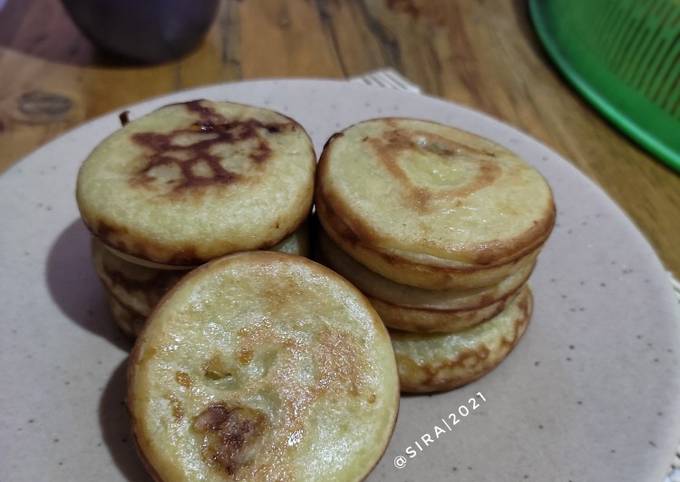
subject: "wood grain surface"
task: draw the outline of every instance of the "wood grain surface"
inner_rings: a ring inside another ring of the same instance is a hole
[[[390,65],[431,94],[486,112],[523,130],[561,153],[597,182],[629,213],[657,250],[669,269],[680,277],[680,176],[656,161],[608,124],[565,83],[542,51],[528,19],[526,2],[515,0],[223,0],[216,21],[201,46],[182,60],[154,66],[132,65],[99,53],[77,30],[57,0],[9,0],[0,14],[0,172],[61,132],[99,115],[136,101],[190,87],[228,81],[267,77],[319,77],[342,78]]]

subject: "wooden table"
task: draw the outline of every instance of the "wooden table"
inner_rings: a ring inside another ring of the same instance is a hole
[[[596,181],[632,216],[676,276],[680,274],[680,177],[644,152],[613,128],[571,90],[545,57],[529,22],[524,0],[223,0],[216,22],[200,47],[181,61],[150,67],[134,66],[103,56],[77,31],[57,0],[10,0],[0,14],[0,171],[60,133],[88,119],[136,101],[193,86],[260,77],[322,77],[343,78],[390,65],[431,94],[489,113],[527,132],[565,156]]]

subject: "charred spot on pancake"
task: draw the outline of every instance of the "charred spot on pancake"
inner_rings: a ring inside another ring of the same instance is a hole
[[[205,119],[209,119],[215,116],[216,114],[214,110],[202,104],[202,100],[200,98],[195,100],[189,101],[184,104],[187,110],[197,113],[201,118]]]
[[[168,133],[140,132],[132,135],[132,141],[145,149],[144,163],[130,179],[130,184],[134,186],[150,186],[161,173],[167,175],[172,174],[172,178],[165,181],[165,185],[171,188],[170,194],[204,186],[231,184],[242,180],[243,175],[229,170],[222,165],[220,157],[211,153],[213,147],[219,145],[232,145],[251,143],[246,147],[247,157],[255,166],[264,164],[272,155],[272,149],[265,134],[274,135],[296,129],[294,122],[265,122],[251,118],[227,118],[199,100],[184,103],[186,109],[199,116],[200,120],[185,128],[176,129]]]
[[[177,383],[186,388],[190,388],[192,386],[192,382],[191,377],[185,372],[179,371],[175,373],[175,378],[177,382]]]
[[[267,160],[271,154],[271,149],[266,141],[260,140],[258,143],[257,148],[249,154],[250,159],[259,164]],[[269,128],[266,129],[269,130]]]
[[[201,452],[204,459],[207,463],[223,470],[230,475],[236,474],[242,467],[250,465],[253,461],[257,452],[257,445],[267,426],[267,418],[261,411],[245,406],[230,404],[226,402],[220,402],[208,406],[193,420],[192,429],[202,437]]]

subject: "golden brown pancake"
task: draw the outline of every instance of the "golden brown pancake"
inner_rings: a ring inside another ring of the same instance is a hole
[[[421,333],[449,333],[463,330],[488,320],[502,311],[507,303],[527,280],[533,268],[533,263],[511,275],[498,285],[487,288],[462,291],[454,290],[427,290],[395,283],[365,268],[337,247],[321,229],[317,233],[318,241],[319,260],[349,280],[365,294],[384,322],[390,329]]]
[[[402,392],[433,392],[453,389],[477,379],[496,367],[511,351],[524,333],[532,313],[532,297],[530,289],[526,285],[503,311],[490,320],[464,331],[451,334],[421,334],[398,332],[391,332],[393,346],[397,360],[401,388]]]
[[[488,140],[445,125],[410,119],[385,118],[361,122],[333,136],[324,147],[317,175],[316,207],[320,222],[331,238],[347,253],[370,269],[398,283],[429,289],[466,289],[492,286],[530,262],[527,257],[531,256],[542,246],[554,225],[555,211],[551,190],[540,174],[509,150]]]
[[[108,293],[108,300],[112,315],[114,321],[124,334],[131,338],[135,338],[142,330],[146,317],[139,314],[133,310],[125,306],[119,301],[112,294]]]
[[[163,107],[124,126],[99,144],[82,165],[78,176],[77,199],[82,217],[93,234],[110,247],[133,257],[164,265],[193,266],[222,255],[239,251],[270,248],[296,230],[311,211],[315,158],[312,143],[304,129],[296,121],[270,110],[225,102],[198,100]]]
[[[501,312],[512,298],[512,294],[485,306],[473,309],[463,310],[437,310],[422,308],[408,308],[396,305],[368,296],[369,300],[387,327],[394,330],[419,333],[450,333],[459,332],[484,322]]]
[[[95,270],[106,289],[112,293],[120,301],[143,318],[148,316],[164,294],[186,274],[189,270],[171,270],[140,265],[120,256],[108,248],[96,238],[92,238],[92,254]],[[271,250],[287,253],[306,256],[309,252],[308,226],[305,221],[299,229],[275,246]]]
[[[516,271],[496,285],[490,287],[465,290],[429,290],[396,283],[366,268],[340,249],[321,229],[317,231],[319,257],[327,265],[350,281],[369,297],[399,307],[415,309],[426,309],[432,311],[468,311],[477,309],[487,306],[505,298],[517,291],[527,280],[533,269],[537,252],[526,264],[519,267]]]
[[[377,462],[390,439],[398,407],[398,377],[389,335],[372,307],[358,290],[332,271],[305,258],[270,252],[247,252],[220,258],[191,272],[169,292],[154,311],[137,341],[130,359],[128,401],[136,442],[151,474],[159,481],[297,480],[301,481],[362,480]]]

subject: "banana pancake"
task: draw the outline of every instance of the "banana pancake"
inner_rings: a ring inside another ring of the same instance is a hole
[[[305,481],[362,480],[379,460],[390,438],[398,408],[398,377],[389,335],[374,310],[357,289],[330,270],[305,258],[272,252],[244,252],[221,258],[193,270],[166,295],[149,318],[130,357],[128,402],[135,438],[148,470],[157,481],[301,480]]]
[[[80,167],[76,194],[81,216],[92,233],[108,246],[134,258],[172,267],[194,266],[216,257],[239,251],[270,248],[295,231],[311,211],[315,165],[315,156],[310,138],[302,127],[292,119],[270,110],[233,103],[198,100],[184,103],[168,105],[130,122],[100,143]]]
[[[509,150],[484,138],[441,124],[413,119],[383,118],[358,123],[333,136],[326,144],[319,163],[315,198],[318,217],[323,228],[339,247],[368,268],[398,283],[429,289],[466,289],[493,286],[528,264],[551,232],[556,217],[551,189],[538,172]]]

